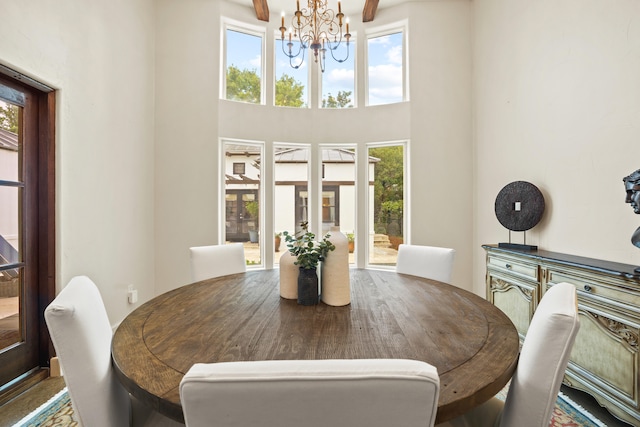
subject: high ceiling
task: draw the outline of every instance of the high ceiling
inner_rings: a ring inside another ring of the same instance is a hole
[[[295,8],[295,0],[229,0],[236,3],[253,7],[256,11],[257,20],[268,21],[269,13],[278,15],[283,11],[288,14],[292,14]],[[363,22],[369,22],[374,20],[377,9],[380,7],[379,0],[341,0],[342,12],[353,20],[362,19]],[[400,3],[407,0],[382,0],[385,7]],[[337,0],[328,0],[328,8],[337,9]],[[301,6],[308,0],[300,0]]]

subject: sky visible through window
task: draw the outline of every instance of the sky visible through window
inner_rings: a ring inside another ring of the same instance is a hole
[[[233,30],[227,30],[227,53],[226,66],[234,65],[240,69],[255,70],[260,77],[261,71],[262,61],[261,57],[262,53],[262,38],[260,37]]]
[[[376,105],[400,102],[403,100],[403,69],[402,32],[396,33],[368,39],[368,63],[367,67],[369,88],[369,105]],[[227,66],[234,65],[241,69],[256,70],[261,76],[261,37],[253,36],[236,31],[228,30],[227,35]],[[322,79],[322,97],[326,98],[330,92],[334,97],[341,91],[352,91],[353,106],[355,106],[355,37],[351,38],[349,58],[344,63],[337,63],[327,52],[326,69]],[[276,59],[275,79],[279,79],[285,73],[304,85],[304,103],[308,104],[308,84],[309,66],[318,66],[313,60],[313,52],[309,57],[309,50],[305,55],[304,63],[297,69],[292,68],[287,57],[282,51],[282,44],[278,33],[274,44]],[[335,55],[339,59],[345,58],[344,51],[342,46]]]
[[[334,56],[339,60],[348,59],[341,63],[334,60],[329,51],[326,55],[325,71],[322,76],[322,100],[327,99],[331,94],[334,98],[338,96],[339,92],[351,92],[350,98],[351,102],[344,107],[353,107],[356,105],[355,100],[355,44],[355,38],[351,38],[349,46],[349,53],[347,58],[346,43],[342,43],[334,52]]]
[[[368,105],[376,105],[400,102],[403,100],[403,69],[402,32],[396,33],[368,39],[368,66],[369,100]]]

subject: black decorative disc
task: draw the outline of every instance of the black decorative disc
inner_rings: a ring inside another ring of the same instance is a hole
[[[496,217],[503,226],[512,231],[525,231],[534,227],[540,220],[544,211],[545,206],[544,197],[538,188],[534,185],[528,182],[522,181],[516,181],[507,185],[498,193],[495,203],[495,209]]]

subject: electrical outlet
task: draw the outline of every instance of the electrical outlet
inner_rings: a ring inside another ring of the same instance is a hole
[[[128,301],[131,305],[132,304],[136,303],[138,300],[138,292],[134,287],[133,285],[129,285],[128,288],[127,293]]]

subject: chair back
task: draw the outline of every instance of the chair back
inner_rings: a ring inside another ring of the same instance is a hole
[[[101,427],[128,426],[130,418],[130,405],[128,393],[120,384],[114,374],[111,363],[112,330],[104,304],[96,285],[86,275],[73,278],[44,311],[45,318],[55,350],[60,362],[74,411],[74,415],[81,425]]]
[[[190,247],[190,255],[192,279],[194,282],[222,276],[244,272],[246,271],[246,264],[244,252],[244,247],[242,243],[232,243],[232,244]]]
[[[501,427],[519,426],[524,427],[548,427],[574,342],[579,329],[576,288],[573,284],[559,282],[546,291],[532,318],[521,352],[516,372],[512,379],[503,410]]]
[[[312,427],[343,426],[358,427],[430,427],[434,425],[439,393],[439,378],[435,367],[421,361],[392,359],[308,360],[239,362],[196,364],[187,372],[180,384],[180,394],[187,427],[211,426]]]
[[[446,283],[451,283],[452,270],[456,251],[450,248],[402,244],[399,245],[396,266],[397,273],[407,274],[439,281]]]

